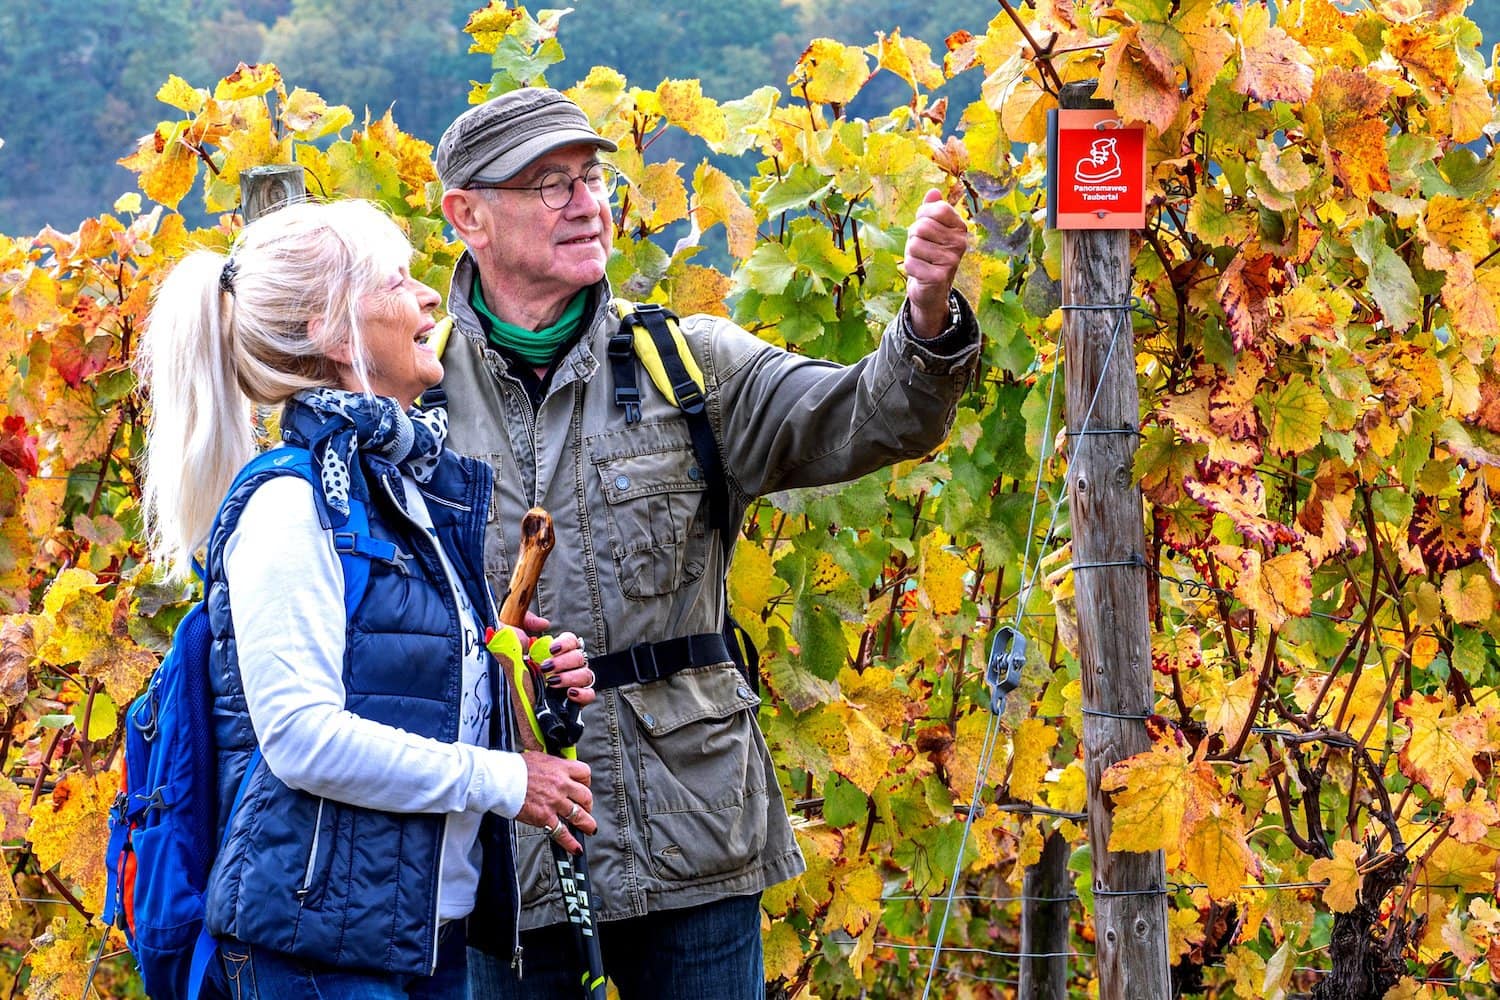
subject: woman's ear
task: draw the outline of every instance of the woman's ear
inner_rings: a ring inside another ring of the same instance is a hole
[[[352,367],[352,348],[349,339],[343,339],[323,349],[323,355],[338,366]],[[317,344],[321,342],[326,323],[322,317],[316,317],[308,321],[308,335],[310,343]]]

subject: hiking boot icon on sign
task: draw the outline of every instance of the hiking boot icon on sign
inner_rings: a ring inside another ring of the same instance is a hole
[[[1076,162],[1073,178],[1079,183],[1086,184],[1096,184],[1105,182],[1122,176],[1123,170],[1117,148],[1117,139],[1113,137],[1095,139],[1087,154]]]

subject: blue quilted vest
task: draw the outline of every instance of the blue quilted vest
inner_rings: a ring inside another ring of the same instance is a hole
[[[438,895],[444,821],[441,815],[389,813],[356,807],[289,788],[273,775],[258,755],[232,819],[228,818],[256,743],[240,681],[232,618],[221,565],[228,534],[217,533],[208,541],[206,588],[214,643],[211,657],[215,736],[219,751],[220,851],[208,883],[206,924],[210,932],[332,966],[402,974],[431,974],[435,963]],[[369,505],[369,539],[334,539],[363,547],[370,560],[364,598],[349,616],[343,672],[347,709],[356,715],[424,736],[453,742],[458,734],[462,687],[459,614],[432,540],[405,516],[400,501],[404,490],[395,464],[364,453],[351,473],[351,494]],[[493,608],[482,569],[483,538],[491,493],[491,470],[483,463],[445,452],[431,480],[421,486],[434,527],[476,609]],[[482,827],[484,862],[476,908],[468,923],[470,943],[508,957],[517,946],[518,890],[512,823],[490,814]],[[511,749],[505,712],[493,714],[491,747]],[[300,451],[293,472],[316,482],[308,453]],[[500,670],[491,670],[495,706],[507,704]],[[252,481],[227,502],[242,507],[258,484]],[[287,443],[304,447],[306,438],[294,428],[283,428]]]

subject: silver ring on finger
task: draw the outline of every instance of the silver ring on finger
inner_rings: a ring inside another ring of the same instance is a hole
[[[580,810],[580,806],[577,802],[573,802],[570,810],[564,821],[569,824],[572,824],[578,815]]]
[[[547,824],[542,827],[544,834],[550,838],[554,838],[561,826],[560,823],[556,825]]]
[[[551,828],[548,832],[548,837],[555,841],[559,840],[566,829],[565,824],[560,821],[557,825]]]

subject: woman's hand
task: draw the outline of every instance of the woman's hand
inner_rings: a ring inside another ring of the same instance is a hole
[[[563,691],[569,700],[581,706],[592,703],[596,696],[593,686],[595,679],[593,672],[588,666],[583,641],[573,632],[564,632],[554,637],[550,649],[550,655],[538,664],[546,685],[550,688]],[[551,624],[548,620],[528,612],[525,621],[526,631],[534,635],[545,633]]]

